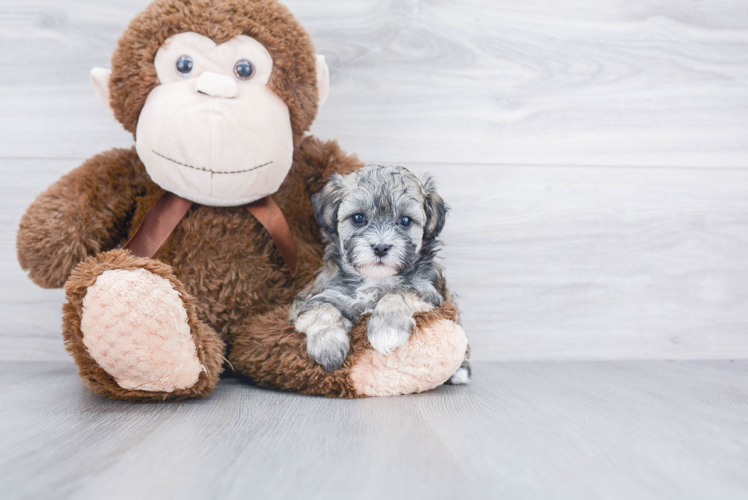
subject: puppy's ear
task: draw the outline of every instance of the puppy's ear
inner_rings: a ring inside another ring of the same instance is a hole
[[[344,185],[342,176],[338,174],[333,174],[323,189],[313,195],[311,199],[317,221],[325,233],[331,236],[337,232],[337,221],[338,210],[342,201]]]
[[[429,175],[425,175],[421,180],[425,197],[424,206],[426,217],[426,223],[424,229],[424,240],[431,240],[436,238],[440,233],[444,226],[449,208],[437,192],[434,180]]]

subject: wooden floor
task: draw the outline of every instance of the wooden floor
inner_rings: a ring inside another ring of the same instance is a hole
[[[246,498],[311,499],[611,499],[736,500],[748,498],[748,362],[638,362],[478,363],[473,386],[445,387],[420,395],[350,401],[324,399],[259,390],[235,380],[222,381],[209,399],[173,404],[135,404],[105,400],[85,390],[70,363],[4,363],[0,368],[0,486],[3,498],[152,499]]]
[[[16,263],[15,234],[23,210],[51,183],[99,151],[132,145],[132,138],[100,110],[87,77],[92,66],[105,66],[126,23],[150,0],[1,0],[0,15],[0,269],[0,499],[266,498],[731,499],[748,499],[748,199],[748,3],[744,0],[695,1],[679,0],[288,0],[287,4],[309,30],[331,70],[331,94],[311,131],[372,163],[393,163],[433,174],[452,209],[443,237],[448,280],[459,300],[476,367],[471,387],[446,387],[418,396],[352,401],[327,400],[264,391],[226,379],[209,399],[175,404],[137,405],[103,400],[84,389],[60,339],[62,292],[34,287]]]

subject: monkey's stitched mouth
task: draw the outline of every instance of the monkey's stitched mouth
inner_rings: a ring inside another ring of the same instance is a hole
[[[247,169],[243,170],[229,171],[215,171],[210,169],[188,165],[167,157],[164,155],[154,150],[151,150],[154,154],[180,166],[200,171],[209,172],[213,174],[236,174],[248,172],[259,169],[266,166],[270,165],[274,161],[270,161],[264,164]]]

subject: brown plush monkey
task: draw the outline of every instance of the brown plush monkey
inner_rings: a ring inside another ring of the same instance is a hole
[[[461,365],[467,345],[463,330],[455,324],[458,312],[452,303],[417,317],[417,328],[409,342],[385,358],[367,344],[365,318],[352,333],[351,354],[341,369],[329,374],[306,355],[304,337],[288,325],[288,307],[297,292],[312,279],[321,262],[322,246],[309,199],[332,173],[348,173],[362,166],[358,158],[343,153],[334,141],[325,142],[305,135],[328,91],[328,74],[323,58],[314,54],[311,39],[286,8],[272,0],[156,0],[134,19],[121,38],[112,60],[112,72],[96,68],[91,75],[102,102],[137,140],[134,149],[103,152],[62,178],[34,201],[22,219],[17,241],[19,261],[35,283],[47,288],[66,286],[63,335],[84,383],[97,394],[125,400],[170,400],[204,396],[213,390],[228,358],[234,370],[262,386],[329,396],[353,397],[418,392],[442,384]]]

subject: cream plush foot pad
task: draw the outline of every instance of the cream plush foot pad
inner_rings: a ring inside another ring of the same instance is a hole
[[[199,362],[188,322],[187,314],[179,294],[171,285],[169,281],[143,269],[131,270],[111,270],[103,272],[88,290],[83,301],[83,312],[81,323],[84,344],[93,358],[124,389],[171,392],[175,390],[188,388],[195,384],[203,367]]]
[[[460,366],[464,359],[467,346],[467,339],[462,328],[450,320],[442,319],[414,332],[408,343],[398,348],[389,355],[385,356],[372,349],[366,352],[351,369],[350,378],[357,393],[369,396],[379,396],[417,393],[432,389],[446,382]]]

